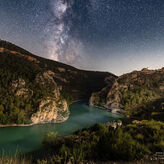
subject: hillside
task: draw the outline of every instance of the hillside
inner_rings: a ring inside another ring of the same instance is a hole
[[[116,79],[112,86],[108,86],[108,85],[105,87],[100,91],[92,94],[92,96],[90,100],[90,105],[95,106],[99,106],[112,109],[120,108],[124,110],[121,111],[124,112],[128,117],[138,119],[140,120],[145,119],[153,119],[162,120],[163,122],[164,110],[164,68],[156,70],[149,70],[145,68],[140,71],[134,71],[130,73],[122,75]]]
[[[80,70],[68,65],[36,56],[21,48],[15,45],[5,41],[0,41],[0,124],[33,124],[49,122],[62,122],[66,120],[69,116],[69,111],[68,107],[70,103],[74,101],[83,99],[88,100],[92,93],[92,92],[96,92],[107,85],[112,84],[116,77],[115,75],[105,72],[100,72],[86,71]]]

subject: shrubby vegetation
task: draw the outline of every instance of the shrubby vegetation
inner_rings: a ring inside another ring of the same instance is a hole
[[[0,160],[0,164],[32,164],[33,162],[31,158],[29,160],[29,158],[14,156],[16,157],[11,157],[3,156]],[[43,162],[41,163],[39,163],[39,160],[38,163],[39,164],[43,164]]]
[[[131,119],[135,119],[142,120],[144,119],[149,120],[153,119],[159,121],[164,121],[164,115],[163,104],[164,100],[162,97],[161,99],[157,99],[153,101],[146,103],[145,103],[141,106],[139,106],[134,109],[130,109],[125,112],[128,113]]]
[[[146,120],[138,121],[133,119],[133,122],[125,125],[121,127],[113,128],[108,124],[97,124],[87,129],[80,130],[69,136],[63,137],[59,136],[57,133],[51,132],[46,135],[44,139],[42,148],[25,156],[19,157],[21,156],[7,157],[1,157],[0,164],[5,162],[12,163],[23,163],[27,164],[31,163],[44,164],[56,164],[67,163],[69,162],[73,164],[82,163],[87,163],[117,161],[117,162],[122,161],[138,161],[142,160],[143,163],[149,163],[149,158],[153,156],[156,152],[164,152],[164,124],[163,122],[151,120],[151,121]]]
[[[31,62],[22,59],[21,57],[4,54],[2,55],[1,53],[0,60],[0,124],[8,124],[15,123],[20,124],[25,123],[29,123],[29,119],[32,113],[36,111],[37,103],[39,99],[49,96],[53,92],[50,92],[51,88],[51,86],[48,88],[43,88],[45,87],[38,85],[35,81],[36,74],[40,72],[40,68],[37,68],[37,66],[32,65]],[[24,97],[25,96],[16,96],[14,91],[12,89],[12,83],[14,80],[18,80],[18,78],[21,78],[25,80],[26,85],[25,87],[30,90],[35,92],[32,95],[30,94]]]
[[[21,78],[23,76],[24,80],[31,76],[27,74],[30,73],[31,66],[30,62],[28,67],[26,67],[26,69],[29,68],[29,70],[27,70],[24,72],[23,73],[23,69],[17,65],[13,65],[13,63],[17,63],[20,62],[18,57],[6,56],[8,55],[1,57],[0,58],[0,123],[3,124],[17,123],[19,124],[28,122],[28,118],[26,113],[30,111],[32,107],[33,102],[30,99],[31,97],[28,98],[18,97],[13,94],[11,85],[13,80],[16,80],[21,74]],[[27,85],[31,85],[31,83],[27,81]],[[5,62],[5,66],[4,64]]]
[[[119,97],[120,101],[119,103],[121,108],[124,109],[124,114],[130,118],[133,119],[137,119],[142,120],[144,119],[151,120],[151,119],[164,121],[163,117],[164,115],[163,107],[164,97],[164,70],[163,68],[158,70],[152,71],[153,70],[144,69],[141,71],[134,71],[128,74],[122,75],[118,80],[118,85]]]
[[[129,87],[129,89],[122,89],[121,91],[122,97],[121,101],[121,105],[124,106],[125,109],[133,108],[140,104],[149,102],[150,100],[156,96],[156,95],[152,90],[148,90],[148,89],[137,86],[133,87]]]
[[[43,146],[42,151],[46,151],[44,157],[39,161],[44,161],[48,163],[67,163],[69,160],[73,163],[77,163],[89,161],[116,161],[120,160],[129,161],[144,159],[148,158],[148,156],[153,154],[158,151],[164,151],[164,123],[159,121],[150,121],[145,120],[141,121],[133,121],[133,123],[114,129],[108,125],[98,124],[88,129],[84,129],[77,132],[70,136],[65,137],[61,137],[53,133],[49,133],[45,138],[43,142]]]
[[[164,70],[163,69],[154,71],[149,70],[135,71],[131,73],[123,75],[118,80],[118,85],[123,87],[119,87],[119,91],[121,96],[121,105],[126,109],[134,108],[135,107],[155,100],[161,98],[163,98],[164,94],[163,89],[164,83]]]

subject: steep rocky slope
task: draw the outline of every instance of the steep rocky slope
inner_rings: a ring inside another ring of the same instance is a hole
[[[71,102],[78,100],[84,99],[88,100],[92,93],[92,92],[96,92],[108,84],[112,84],[116,76],[112,74],[105,72],[100,72],[86,71],[80,70],[68,65],[50,60],[46,59],[36,56],[21,48],[17,46],[10,43],[4,41],[0,41],[0,124],[24,124],[54,122],[61,122],[66,120],[69,116],[69,111],[68,107]]]
[[[156,70],[149,70],[145,68],[140,71],[134,71],[130,73],[122,75],[116,79],[112,86],[107,86],[98,92],[92,94],[91,98],[90,99],[90,105],[95,106],[99,106],[110,109],[115,109],[120,108],[125,110],[122,111],[126,112],[127,115],[132,116],[141,116],[144,118],[148,117],[153,119],[152,115],[159,115],[163,116],[164,89],[164,68]]]

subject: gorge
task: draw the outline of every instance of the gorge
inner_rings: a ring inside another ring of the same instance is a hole
[[[0,126],[5,128],[0,128],[0,148],[2,157],[8,155],[13,156],[17,151],[24,154],[32,153],[32,160],[28,163],[38,163],[42,160],[55,162],[59,160],[62,163],[73,159],[76,163],[93,160],[99,161],[117,160],[117,156],[122,160],[137,160],[146,159],[148,155],[152,157],[156,151],[163,151],[164,117],[164,69],[150,70],[145,68],[140,71],[134,71],[118,77],[112,73],[81,70],[65,64],[36,56],[25,50],[11,43],[4,41],[0,41]],[[43,151],[44,155],[40,155],[34,160],[35,150],[38,154]],[[8,161],[8,157],[1,159],[2,163]],[[23,161],[19,156],[18,160]]]

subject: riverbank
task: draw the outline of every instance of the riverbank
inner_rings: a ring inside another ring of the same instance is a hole
[[[15,150],[19,149],[19,152],[23,153],[27,153],[33,151],[43,144],[42,143],[42,142],[45,136],[51,132],[54,132],[61,136],[67,136],[72,134],[75,132],[84,128],[88,128],[98,123],[102,123],[112,122],[121,118],[123,118],[119,115],[113,114],[104,110],[98,109],[100,108],[89,107],[86,102],[80,102],[76,103],[73,103],[73,104],[69,106],[70,114],[69,119],[66,121],[62,123],[49,123],[37,125],[30,124],[20,125],[14,124],[6,125],[1,125],[6,128],[1,128],[0,131],[0,151],[4,150],[6,155],[10,154],[14,155],[15,154]]]
[[[53,122],[47,122],[37,123],[23,124],[5,124],[7,125],[0,124],[0,128],[11,127],[28,127],[36,125],[51,124],[55,124],[62,123],[68,120],[69,119],[70,111],[68,117],[64,118],[62,119],[64,120],[57,120]],[[70,103],[69,102],[69,107],[70,109],[70,105],[75,104],[73,103],[83,102],[83,101],[87,102],[87,100],[81,99],[77,100],[75,100]],[[95,106],[96,108],[105,109],[107,109],[102,107],[97,106]]]
[[[37,124],[32,123],[30,124],[8,124],[4,125],[0,124],[0,128],[11,127],[27,127],[32,126]]]
[[[136,124],[134,123],[130,124],[126,124],[117,128],[113,127],[110,123],[93,125],[92,127],[83,129],[77,131],[71,135],[62,137],[56,137],[55,133],[49,133],[44,139],[42,147],[29,155],[34,154],[36,159],[45,162],[45,163],[51,161],[51,163],[56,163],[56,161],[60,161],[60,163],[69,163],[71,160],[71,163],[89,163],[89,161],[93,161],[96,163],[104,163],[107,161],[117,161],[122,161],[123,164],[129,161],[129,164],[138,161],[138,163],[154,163],[158,162],[158,160],[162,153],[161,141],[163,138],[163,133],[164,123],[157,121],[152,121],[144,120]],[[153,141],[150,146],[150,140],[147,140],[147,135],[151,131],[153,131],[155,135],[150,136],[151,141]],[[158,153],[154,154],[154,153],[158,151]]]
[[[68,117],[62,119],[64,120],[59,120],[52,122],[47,122],[37,123],[23,124],[5,124],[7,125],[0,124],[0,128],[11,127],[28,127],[36,125],[51,124],[57,124],[62,123],[68,120],[69,118],[70,112],[68,116]],[[79,100],[75,100],[70,103],[69,106],[70,108],[70,104],[71,106],[74,102],[75,103],[83,101],[87,101],[85,100],[81,100],[83,99]]]
[[[51,124],[55,124],[62,123],[68,120],[70,114],[70,110],[68,116],[64,118],[63,116],[62,119],[55,120],[54,122],[43,122],[37,123],[23,124],[5,124],[7,125],[0,124],[0,128],[11,127],[28,127],[36,125]],[[69,104],[69,108],[71,104],[72,106],[72,104],[83,100],[75,100],[77,101],[73,101]]]
[[[116,114],[122,114],[121,109],[115,109],[117,108],[111,109],[109,108],[96,105],[92,106],[91,107],[101,108],[99,109],[107,110],[109,112]]]
[[[59,120],[52,122],[47,122],[37,123],[23,124],[8,124],[4,125],[0,124],[0,128],[11,127],[30,127],[36,125],[52,124],[57,124],[62,123],[68,120],[69,116],[64,118],[62,119],[64,120]]]
[[[70,115],[70,112],[69,113],[68,117],[64,118],[61,120],[56,120],[53,122],[46,122],[38,123],[22,124],[5,124],[7,125],[0,124],[0,128],[11,127],[28,127],[36,125],[51,124],[59,124],[64,122],[68,120]],[[120,112],[120,108],[119,110],[112,109],[114,110],[107,108],[103,107],[95,105],[96,106],[92,106],[91,107],[99,108],[100,109],[105,110],[114,114],[123,114]],[[87,102],[87,100],[81,99],[77,100],[72,101],[69,105],[69,109],[71,105],[75,103],[82,102]],[[90,105],[88,103],[88,106],[90,106]],[[70,111],[70,109],[68,110]]]
[[[73,104],[74,103],[83,102],[87,102],[89,100],[80,99],[79,100],[75,100],[69,103],[69,106]]]
[[[39,125],[50,124],[57,124],[62,123],[68,120],[69,116],[63,119],[63,120],[51,122],[45,122],[34,124],[36,123],[26,124],[10,124],[4,125],[0,124],[0,128],[11,127],[30,127],[35,125]]]

